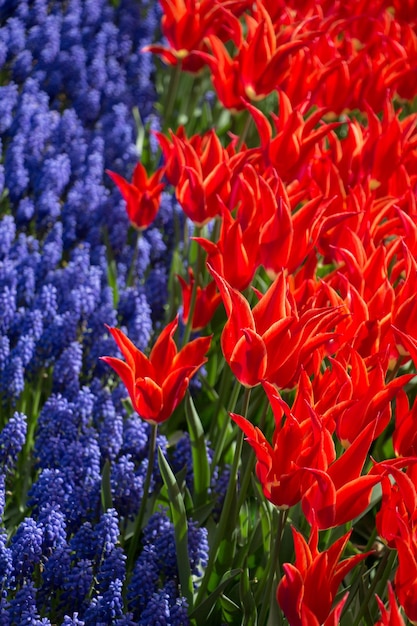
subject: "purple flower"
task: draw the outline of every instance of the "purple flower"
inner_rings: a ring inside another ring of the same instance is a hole
[[[94,582],[93,575],[93,563],[88,559],[80,559],[70,569],[62,587],[63,589],[62,598],[66,606],[70,607],[83,614],[88,605],[88,597],[90,590],[93,586]]]
[[[98,398],[94,410],[94,420],[99,433],[99,442],[102,458],[107,459],[114,460],[119,452],[123,441],[123,419],[121,415],[117,413],[110,396],[106,393],[107,397]]]
[[[46,618],[41,619],[38,612],[36,604],[36,590],[33,582],[29,581],[24,584],[16,593],[15,597],[10,601],[10,619],[12,624],[29,624],[33,626],[50,626],[51,622]]]
[[[144,351],[149,344],[152,332],[151,309],[143,291],[133,288],[128,287],[122,292],[119,303],[120,326],[127,327],[127,334],[132,342],[137,346],[139,350]]]
[[[186,599],[180,597],[178,585],[178,575],[173,524],[163,511],[152,515],[143,533],[143,549],[136,562],[131,580],[128,587],[128,599],[129,605],[135,617],[139,618],[139,624],[188,624]],[[194,522],[190,521],[188,539],[191,569],[194,575],[200,575],[200,566],[206,562],[208,550],[207,535],[206,529],[200,529]]]
[[[72,489],[66,484],[63,472],[58,469],[54,469],[44,468],[41,472],[36,481],[32,486],[29,492],[29,497],[28,502],[29,506],[33,506],[35,512],[44,507],[50,506],[56,509],[67,510],[69,498]]]
[[[17,290],[15,284],[2,286],[0,281],[0,332],[7,333],[13,321],[16,310],[16,302]]]
[[[31,518],[25,518],[23,522],[18,526],[16,533],[12,538],[11,545],[11,553],[13,569],[13,576],[19,582],[30,579],[33,573],[35,566],[39,564],[42,556],[43,534],[43,529],[41,525],[37,524],[35,520]]]
[[[0,377],[0,393],[14,405],[15,405],[17,399],[23,391],[25,385],[24,372],[24,366],[20,357],[11,353],[3,370]]]
[[[95,528],[95,541],[97,545],[97,553],[100,559],[105,559],[114,549],[118,543],[120,531],[119,530],[119,522],[117,513],[115,509],[109,509],[103,513],[99,522]]]
[[[18,96],[18,86],[12,82],[6,85],[0,86],[0,133],[4,133],[11,125],[13,120],[13,116],[12,114],[17,102]]]
[[[26,43],[25,28],[24,24],[19,18],[15,17],[10,17],[6,23],[6,28],[8,39],[7,43],[8,47],[8,54],[9,58],[14,55],[18,54],[20,51],[24,49]]]
[[[59,196],[60,196],[69,182],[71,174],[71,164],[69,156],[64,153],[60,154],[56,154],[54,157],[46,158],[43,162],[42,167],[39,173],[39,191],[49,189]]]
[[[116,579],[111,581],[108,588],[103,595],[100,595],[92,600],[85,614],[85,620],[87,624],[115,624],[117,620],[123,617],[124,609],[124,603],[122,593],[122,580]]]
[[[13,571],[13,566],[11,550],[7,545],[7,536],[5,531],[2,528],[0,531],[0,583],[4,589],[8,583]]]
[[[24,49],[18,53],[13,62],[12,71],[12,76],[13,80],[20,84],[24,82],[31,74],[33,70],[33,65],[34,63],[32,54],[30,50]]]
[[[111,466],[111,477],[110,477],[113,502],[120,515],[126,518],[131,518],[138,512],[141,500],[143,496],[143,485],[145,476],[142,472],[138,472],[130,454],[120,456]]]
[[[153,321],[162,320],[168,296],[168,274],[164,263],[158,263],[150,272],[146,280],[145,285],[146,296],[152,311],[152,317]]]
[[[74,612],[72,617],[65,615],[62,624],[62,626],[85,626],[85,622],[78,617],[78,612]]]
[[[0,369],[3,369],[5,366],[10,353],[10,341],[8,336],[6,335],[0,335]]]
[[[80,386],[79,379],[82,367],[82,346],[77,342],[72,342],[68,347],[64,349],[61,355],[56,361],[53,372],[53,392],[65,394],[69,398],[73,398],[78,394]]]
[[[39,514],[38,521],[43,530],[43,540],[42,553],[44,558],[49,558],[54,551],[66,545],[66,524],[65,517],[59,506],[55,507],[46,505],[41,510]]]
[[[112,550],[100,564],[96,577],[100,592],[102,593],[108,589],[113,581],[118,580],[124,582],[126,574],[126,556],[123,550],[119,545]]]
[[[17,461],[17,458],[26,440],[27,424],[27,417],[22,413],[15,412],[14,414],[6,424],[0,434],[0,465],[2,472],[9,472],[14,468]]]
[[[164,587],[153,594],[146,607],[140,616],[138,626],[158,626],[162,625],[171,626],[187,626],[189,622],[187,612],[187,604],[185,598],[177,598],[173,599],[172,594],[172,584],[168,582]]]
[[[77,559],[88,559],[92,562],[96,556],[97,551],[96,548],[95,533],[92,525],[90,521],[87,521],[82,524],[72,537],[69,544],[71,551],[75,554]]]
[[[134,616],[139,617],[147,605],[153,594],[157,592],[160,572],[159,573],[158,560],[153,544],[145,545],[135,564],[132,577],[128,587],[128,606],[133,612]]]

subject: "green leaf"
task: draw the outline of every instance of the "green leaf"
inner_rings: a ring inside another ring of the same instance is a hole
[[[181,587],[181,592],[186,598],[191,609],[194,603],[193,586],[188,550],[188,525],[184,500],[175,476],[168,462],[165,458],[160,448],[158,448],[158,459],[161,476],[168,491],[172,521],[174,525],[174,527],[177,561],[179,576]]]
[[[213,591],[205,600],[190,613],[190,618],[198,625],[207,623],[207,619],[209,618],[217,602],[229,584],[242,570],[234,569],[226,573],[225,573],[217,587]]]
[[[222,609],[222,618],[229,624],[236,624],[235,616],[239,616],[239,624],[240,622],[241,610],[240,606],[229,597],[225,595],[222,595],[220,601]]]
[[[187,394],[187,398],[185,407],[186,411],[186,417],[189,430],[192,454],[194,481],[194,496],[193,500],[196,507],[200,507],[207,502],[210,484],[210,469],[206,447],[205,434],[198,414],[196,410],[190,394]]]
[[[241,605],[243,613],[242,620],[242,626],[257,626],[257,610],[250,582],[248,569],[247,568],[242,571],[239,588]]]

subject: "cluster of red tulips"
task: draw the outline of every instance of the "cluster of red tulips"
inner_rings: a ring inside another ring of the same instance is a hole
[[[162,155],[161,166],[149,174],[139,162],[131,182],[112,174],[126,201],[129,218],[138,230],[146,228],[157,214],[162,189],[172,189],[185,214],[194,224],[194,240],[206,264],[186,267],[180,280],[183,301],[182,314],[189,331],[207,335],[189,341],[178,351],[173,338],[178,322],[177,318],[163,330],[148,360],[119,330],[111,329],[125,359],[106,358],[124,381],[135,408],[144,419],[158,424],[168,419],[185,394],[189,379],[210,356],[210,335],[219,331],[212,321],[222,303],[226,314],[219,333],[222,353],[236,380],[247,390],[260,386],[271,410],[269,427],[232,411],[231,418],[244,433],[256,456],[256,472],[265,497],[291,520],[291,508],[299,505],[310,529],[308,538],[293,526],[294,561],[282,564],[275,597],[290,626],[338,625],[350,592],[346,582],[349,572],[372,553],[377,542],[396,555],[379,605],[380,625],[395,626],[417,620],[417,403],[414,399],[417,358],[417,131],[413,100],[417,94],[417,2],[413,0],[332,1],[288,0],[160,0],[163,11],[161,26],[167,45],[147,47],[178,72],[210,75],[219,103],[234,117],[246,120],[243,132],[221,138],[215,127],[190,136],[184,126],[157,135]],[[371,506],[375,527],[374,542],[350,558],[341,559],[352,532],[352,521],[362,518]],[[319,531],[342,530],[331,544],[319,543]],[[344,580],[347,593],[339,593]]]

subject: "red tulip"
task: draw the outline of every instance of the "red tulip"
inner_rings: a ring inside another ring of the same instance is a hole
[[[269,13],[262,3],[257,3],[252,10],[252,14],[245,14],[245,36],[239,44],[235,55],[231,56],[223,41],[215,34],[209,35],[207,39],[210,53],[204,52],[197,53],[205,61],[211,70],[212,81],[220,100],[225,107],[234,110],[242,110],[245,106],[245,101],[263,98],[275,90],[291,72],[292,55],[305,45],[310,33],[305,33],[303,39],[299,38],[300,29],[288,24],[283,28],[279,26],[275,28]]]
[[[293,109],[291,102],[283,91],[279,91],[279,116],[273,115],[274,124],[277,132],[274,137],[271,125],[265,115],[258,109],[250,104],[245,104],[254,119],[260,138],[262,155],[266,166],[270,165],[275,168],[279,176],[286,182],[290,183],[309,162],[316,145],[334,129],[341,125],[337,122],[323,125],[324,109],[318,109],[305,119],[303,119],[309,108],[308,100]]]
[[[405,626],[405,623],[401,615],[393,588],[390,582],[388,582],[388,608],[386,608],[384,604],[378,596],[376,598],[381,614],[381,619],[376,622],[374,626]]]
[[[177,199],[186,215],[197,225],[202,226],[222,212],[222,200],[227,199],[230,192],[230,183],[231,171],[227,149],[223,148],[219,139],[214,130],[208,132],[202,137],[194,136],[189,139],[185,136],[182,128],[178,134],[171,133],[171,142],[163,135],[159,133],[157,136],[165,157],[167,177],[174,186]]]
[[[107,170],[107,172],[118,187],[126,203],[127,215],[133,226],[140,230],[147,228],[154,220],[158,212],[160,201],[160,195],[165,183],[160,182],[164,172],[162,167],[149,177],[143,165],[139,162],[134,170],[132,182],[130,183],[117,173]]]
[[[206,62],[194,53],[205,48],[205,38],[211,33],[216,33],[225,40],[232,39],[238,45],[241,38],[241,29],[238,17],[241,12],[245,10],[250,3],[246,0],[228,0],[220,2],[216,0],[159,0],[163,10],[161,25],[162,31],[170,46],[152,45],[146,46],[142,51],[149,51],[159,55],[168,64],[175,65],[181,60],[182,68],[191,72],[198,72]]]
[[[282,388],[295,386],[301,367],[310,364],[314,354],[322,361],[317,351],[334,337],[333,327],[340,317],[340,311],[331,307],[318,308],[307,306],[303,312],[299,315],[294,301],[290,293],[284,272],[280,272],[263,296],[257,294],[259,299],[252,311],[246,298],[237,290],[232,288],[224,278],[218,274],[212,266],[208,264],[209,270],[215,279],[223,300],[228,318],[221,336],[221,347],[226,360],[238,380],[248,387],[254,386],[266,380]]]
[[[395,428],[392,437],[394,451],[397,456],[407,457],[408,456],[417,456],[417,403],[415,399],[412,408],[410,408],[408,397],[404,390],[400,390],[396,397]]]
[[[320,470],[326,470],[330,462],[334,460],[335,450],[331,435],[315,412],[309,406],[306,416],[299,420],[281,399],[273,386],[265,382],[263,385],[272,407],[275,421],[275,428],[272,445],[267,440],[261,430],[240,415],[231,414],[232,418],[245,433],[248,442],[253,448],[257,457],[256,472],[266,498],[281,509],[286,509],[298,503],[306,491],[316,479],[309,470],[314,467]],[[283,414],[286,420],[282,423]]]
[[[215,243],[204,238],[198,237],[192,238],[202,246],[207,253],[207,261],[210,265],[219,275],[223,276],[232,287],[240,291],[248,287],[252,280],[257,268],[257,259],[259,246],[256,234],[251,228],[244,230],[241,222],[238,218],[234,218],[228,209],[224,206],[219,241]]]
[[[150,353],[149,358],[134,345],[122,331],[116,328],[108,328],[124,357],[125,361],[118,358],[106,356],[100,358],[113,368],[123,381],[129,394],[134,409],[144,420],[154,423],[160,423],[167,420],[184,397],[190,379],[207,360],[205,355],[210,345],[211,337],[203,337],[195,339],[178,351],[173,337],[178,325],[178,316],[161,331]]]
[[[291,626],[328,626],[338,623],[343,605],[344,597],[337,605],[332,608],[339,586],[350,570],[370,553],[359,554],[348,558],[340,562],[340,558],[350,537],[350,532],[340,538],[326,550],[318,553],[318,527],[313,526],[308,544],[298,531],[292,528],[295,553],[295,565],[287,563],[283,564],[284,574],[277,588],[277,601]]]
[[[302,502],[304,514],[310,523],[316,523],[319,529],[326,529],[346,523],[361,514],[369,504],[373,487],[381,480],[379,476],[374,474],[360,475],[374,437],[375,424],[370,423],[360,434],[345,452],[328,466],[325,471],[309,468],[308,470],[316,480],[304,495]]]
[[[383,495],[380,510],[377,514],[376,521],[378,532],[391,548],[395,548],[398,553],[398,567],[395,574],[394,584],[397,597],[407,616],[414,624],[417,620],[417,522],[416,518],[417,500],[417,457],[393,459],[377,464],[372,471],[381,474],[382,480]],[[408,465],[406,472],[400,471]]]
[[[209,323],[221,301],[221,297],[217,289],[215,281],[213,280],[205,287],[197,286],[195,305],[192,322],[192,329],[197,330],[203,328]],[[183,303],[183,319],[184,323],[188,322],[192,292],[195,280],[193,272],[189,267],[189,277],[190,281],[188,284],[181,276],[177,276],[181,286]]]

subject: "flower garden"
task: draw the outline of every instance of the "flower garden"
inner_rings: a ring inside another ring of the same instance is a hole
[[[416,0],[319,0],[0,0],[0,626],[187,626],[361,626],[399,626],[417,623],[417,5]]]

